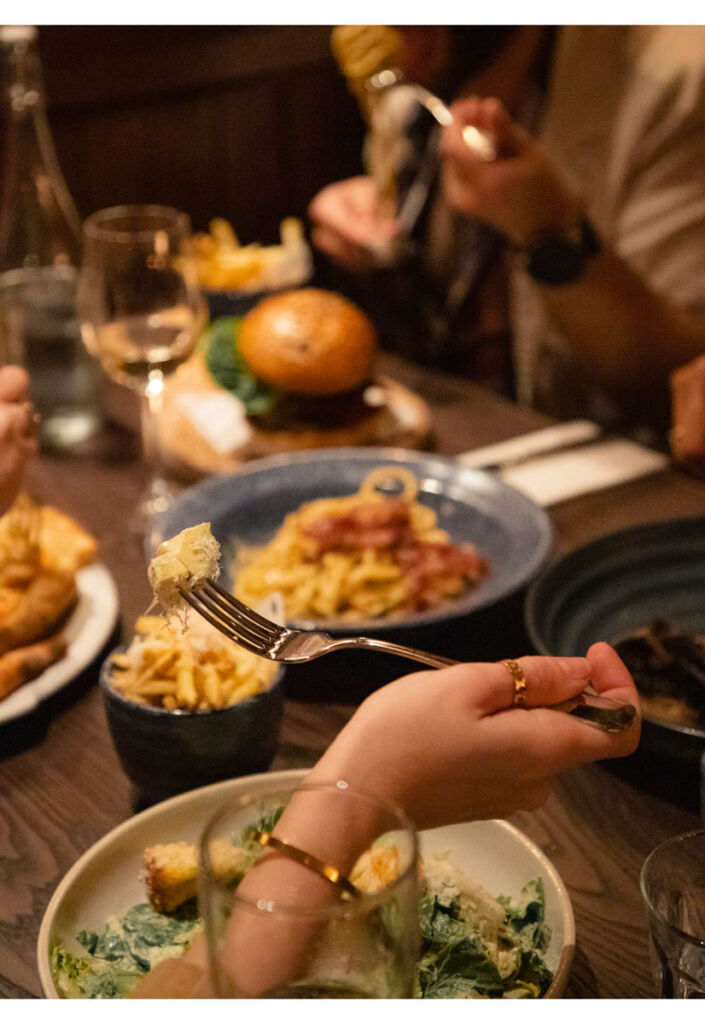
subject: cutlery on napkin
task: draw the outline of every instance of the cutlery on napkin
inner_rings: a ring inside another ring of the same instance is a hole
[[[504,481],[520,490],[539,505],[548,506],[589,492],[607,488],[667,468],[670,463],[668,456],[626,438],[599,439],[601,431],[598,425],[586,420],[577,420],[541,429],[519,437],[461,454],[457,458],[461,465],[474,468],[495,469]]]

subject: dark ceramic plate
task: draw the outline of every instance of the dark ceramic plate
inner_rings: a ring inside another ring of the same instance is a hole
[[[540,653],[555,655],[583,655],[592,643],[600,640],[615,643],[637,628],[649,625],[654,619],[663,618],[684,630],[705,633],[705,517],[658,522],[606,535],[570,553],[548,567],[534,582],[528,591],[525,607],[526,626],[533,644]],[[705,745],[705,732],[700,729],[668,722],[650,716],[645,737],[684,756]]]
[[[369,448],[336,448],[278,456],[252,462],[238,474],[212,478],[184,491],[164,519],[163,535],[167,538],[201,521],[210,521],[214,535],[221,544],[226,558],[239,548],[264,545],[271,539],[286,515],[305,502],[318,498],[353,494],[370,471],[384,465],[402,466],[413,472],[420,484],[419,500],[433,508],[440,526],[447,530],[454,543],[472,542],[490,564],[489,576],[462,596],[434,611],[417,613],[396,621],[367,620],[353,624],[327,621],[314,625],[338,634],[385,632],[440,622],[485,608],[519,589],[537,573],[550,549],[553,534],[551,522],[546,513],[525,496],[489,474],[459,466],[453,459],[399,449]],[[226,572],[224,582],[227,587],[232,582]]]

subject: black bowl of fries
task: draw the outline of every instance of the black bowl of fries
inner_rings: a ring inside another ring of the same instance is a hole
[[[107,657],[101,669],[100,684],[110,732],[122,767],[144,802],[151,803],[185,791],[236,776],[268,770],[278,744],[284,696],[282,667],[253,655],[217,634],[207,623],[190,621],[186,630],[157,616],[146,616],[137,621],[135,636],[130,644],[122,644]]]
[[[231,224],[223,218],[214,218],[209,225],[209,233],[196,233],[193,238],[194,260],[199,283],[207,299],[210,320],[225,316],[243,316],[268,294],[304,285],[310,278],[312,271],[312,256],[306,240],[302,221],[293,217],[287,217],[280,223],[280,239],[277,244],[241,243]]]

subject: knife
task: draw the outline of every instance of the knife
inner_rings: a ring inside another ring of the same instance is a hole
[[[458,454],[454,458],[465,468],[498,469],[517,464],[535,456],[550,452],[579,446],[595,439],[602,433],[602,428],[597,424],[589,420],[579,419],[542,428],[514,438]]]

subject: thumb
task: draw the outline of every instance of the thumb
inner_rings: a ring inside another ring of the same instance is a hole
[[[22,367],[10,364],[0,368],[0,401],[5,402],[18,402],[26,396],[29,386],[29,377],[26,371]]]

